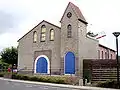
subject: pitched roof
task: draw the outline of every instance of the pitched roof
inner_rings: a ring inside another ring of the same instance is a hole
[[[23,36],[16,42],[18,42],[29,33],[33,30],[43,22],[45,22],[58,28],[61,29],[60,27],[53,24],[47,21],[44,20],[42,21],[33,28]]]
[[[112,50],[110,51],[117,52],[115,50],[107,47],[101,44],[99,44],[99,46],[104,48],[107,49]]]
[[[78,7],[72,3],[70,1],[63,15],[60,21],[61,23],[61,20],[62,20],[65,13],[69,5],[71,6],[73,10],[76,14],[78,18],[78,20],[79,20],[84,23],[87,24],[88,24],[83,15],[80,9],[78,8],[80,7]]]

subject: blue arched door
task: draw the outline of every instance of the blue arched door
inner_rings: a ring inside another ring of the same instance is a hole
[[[47,73],[48,71],[48,63],[46,59],[47,58],[41,57],[37,60],[36,67],[36,73]]]
[[[75,57],[74,53],[70,52],[68,52],[65,57],[65,74],[75,74]]]

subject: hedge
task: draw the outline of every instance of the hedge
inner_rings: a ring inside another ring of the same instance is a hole
[[[2,72],[0,72],[0,77],[4,77],[4,73]]]
[[[39,77],[35,76],[22,75],[18,74],[13,74],[12,77],[12,79],[27,80],[32,81],[44,82],[53,83],[63,84],[67,84],[66,83],[64,78],[57,77],[54,77],[50,76],[52,77],[48,76],[37,76]]]
[[[75,84],[73,85],[78,85],[79,81],[79,79],[75,77],[65,76],[44,76],[46,75],[42,76],[31,76],[19,74],[13,74],[12,77],[12,79],[27,80],[32,81],[44,82],[51,83],[64,84],[73,84],[71,85]]]
[[[40,75],[34,76],[26,75],[13,73],[12,75],[12,73],[4,72],[0,72],[0,77],[10,78],[14,79],[23,80],[33,81],[44,82],[50,83],[63,84],[67,84],[78,85],[79,83],[79,78],[71,76],[44,76],[46,75],[42,76],[38,76]]]
[[[105,82],[101,82],[97,83],[96,87],[97,85],[97,87],[110,88],[116,88],[117,89],[118,88],[117,83],[117,81],[113,80],[109,80]],[[119,84],[119,86],[120,86],[120,85]]]

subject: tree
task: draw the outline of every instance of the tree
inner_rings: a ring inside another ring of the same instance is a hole
[[[17,65],[18,52],[17,48],[13,47],[9,48],[2,49],[4,50],[1,52],[1,58],[3,62],[10,64],[16,64]]]
[[[7,70],[8,67],[10,67],[10,64],[3,62],[2,61],[0,57],[0,71],[4,71]]]

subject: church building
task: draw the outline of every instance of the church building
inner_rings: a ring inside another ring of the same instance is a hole
[[[55,75],[65,75],[67,74],[79,76],[82,78],[83,74],[83,60],[86,59],[114,59],[115,57],[115,51],[104,46],[99,44],[99,41],[96,39],[91,38],[86,35],[87,33],[87,24],[88,24],[79,8],[75,5],[72,3],[70,1],[66,9],[65,10],[63,15],[60,21],[61,25],[61,27],[55,25],[49,22],[44,20],[41,22],[17,41],[19,42],[18,49],[18,69],[21,69],[21,72],[25,72],[37,74],[45,74],[50,75],[48,74]],[[103,57],[104,51],[106,52],[106,58]],[[107,51],[109,51],[109,55],[108,53]],[[102,51],[102,56],[101,54]]]

